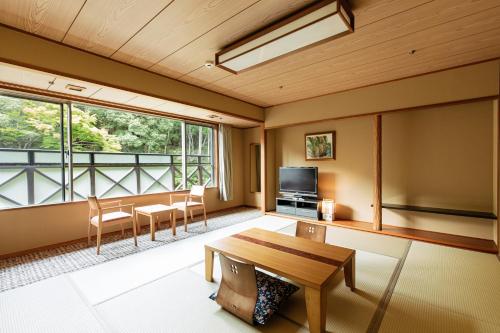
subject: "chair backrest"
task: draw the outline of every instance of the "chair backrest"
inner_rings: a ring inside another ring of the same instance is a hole
[[[326,226],[318,225],[301,221],[298,221],[296,228],[296,237],[306,238],[315,241],[325,243],[326,235]]]
[[[88,203],[91,210],[100,210],[100,206],[97,198],[95,197],[97,196],[88,196]]]
[[[249,323],[253,324],[253,317],[258,294],[257,287],[255,269],[254,265],[242,263],[231,259],[221,254],[219,256],[222,272],[222,278],[216,301],[220,305],[225,309],[230,312]]]
[[[203,197],[204,196],[205,186],[201,185],[192,185],[190,192],[190,195],[201,197]]]

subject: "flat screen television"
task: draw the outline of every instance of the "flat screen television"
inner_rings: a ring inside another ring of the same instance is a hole
[[[279,190],[281,193],[301,196],[317,197],[318,171],[318,167],[280,167],[279,172]]]

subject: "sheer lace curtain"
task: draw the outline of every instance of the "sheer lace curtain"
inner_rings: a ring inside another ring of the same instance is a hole
[[[220,200],[229,201],[233,199],[233,185],[232,158],[232,143],[231,126],[227,125],[220,124],[218,132],[218,139],[219,179],[219,194]]]

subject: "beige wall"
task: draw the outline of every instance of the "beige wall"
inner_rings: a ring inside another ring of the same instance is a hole
[[[499,91],[499,61],[492,61],[484,63],[391,82],[329,95],[289,103],[267,108],[265,123],[266,128],[285,126],[310,121],[315,121],[390,110],[453,101],[497,95]]]
[[[426,110],[392,113],[383,115],[383,202],[402,203],[434,207],[492,211],[493,207],[493,114],[491,102],[480,102]],[[372,222],[372,146],[372,116],[366,116],[276,129],[276,168],[280,166],[319,166],[319,192],[322,197],[334,198],[338,204],[337,218]],[[383,223],[421,229],[492,239],[493,221],[449,216],[388,210],[383,209]],[[304,134],[335,129],[337,136],[337,160],[306,162],[304,156]]]
[[[87,226],[88,206],[86,202],[78,202],[65,204],[5,210],[0,210],[0,255],[17,252],[86,237],[87,233]],[[227,202],[223,202],[218,199],[218,188],[207,189],[206,193],[207,211],[212,211],[244,205],[244,193],[242,181],[243,177],[243,160],[241,154],[243,146],[243,135],[241,129],[233,129],[233,161],[234,183],[234,200]],[[155,194],[123,199],[124,204],[133,203],[137,206],[158,203],[169,203],[169,194]],[[148,222],[143,220],[143,224]]]
[[[8,28],[0,25],[0,39],[5,47],[0,48],[0,61],[38,69],[51,73],[70,77],[137,92],[156,97],[197,106],[217,111],[251,118],[260,121],[264,119],[264,113],[262,108],[224,95],[191,85],[150,72],[126,65],[110,59],[85,52],[57,43]]]
[[[372,210],[369,206],[372,202],[372,137],[371,119],[367,117],[352,119],[348,119],[337,121],[326,121],[321,123],[283,128],[275,130],[276,136],[276,173],[280,166],[319,166],[319,192],[321,197],[335,199],[338,203],[337,218],[367,221],[372,221]],[[305,133],[310,133],[335,130],[337,138],[336,160],[320,161],[305,161],[305,152],[304,137]]]
[[[419,206],[493,212],[493,126],[492,102],[476,103],[418,111],[402,112],[383,115],[383,202],[388,203],[414,205]],[[493,222],[488,220],[383,209],[383,222],[387,224],[491,239]]]

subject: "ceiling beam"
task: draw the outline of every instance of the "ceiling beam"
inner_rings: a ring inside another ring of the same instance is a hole
[[[54,74],[125,90],[215,111],[233,116],[260,121],[264,121],[264,111],[261,107],[218,93],[201,88],[145,70],[81,50],[18,30],[0,24],[0,36],[3,46],[0,50],[0,61],[30,68]]]

